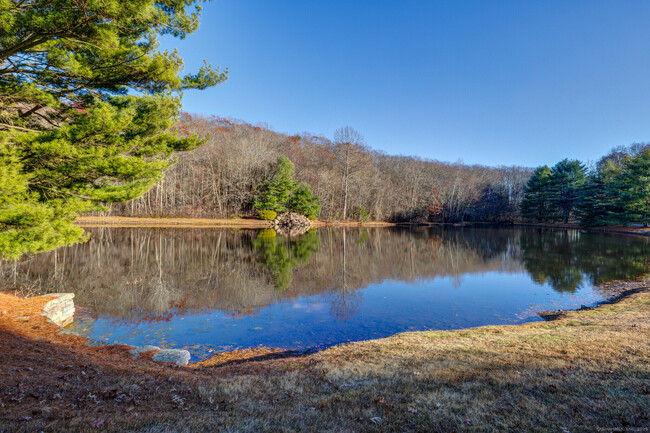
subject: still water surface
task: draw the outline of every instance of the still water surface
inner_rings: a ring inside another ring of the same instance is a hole
[[[296,238],[276,237],[269,231],[213,229],[92,228],[90,242],[35,256],[15,264],[3,263],[1,270],[5,286],[29,287],[45,292],[74,292],[76,306],[83,307],[71,328],[93,338],[136,345],[148,344],[189,349],[195,361],[213,352],[264,345],[292,349],[318,348],[345,342],[382,337],[409,330],[452,329],[495,324],[515,324],[539,319],[537,311],[574,308],[595,303],[608,295],[602,283],[645,275],[650,267],[650,243],[648,239],[560,230],[503,228],[388,228],[318,229]]]

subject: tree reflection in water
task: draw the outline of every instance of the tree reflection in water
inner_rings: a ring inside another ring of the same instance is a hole
[[[293,277],[293,269],[308,264],[312,254],[317,251],[320,243],[320,238],[315,230],[311,230],[304,234],[294,237],[278,237],[273,229],[263,229],[258,232],[257,236],[253,242],[253,247],[259,251],[258,259],[260,263],[267,267],[269,271],[271,280],[276,290],[280,291],[284,291],[291,285]]]
[[[650,268],[650,246],[648,240],[622,236],[589,234],[577,231],[557,230],[542,230],[530,231],[522,231],[519,237],[523,263],[527,271],[537,284],[549,284],[555,291],[573,293],[584,284],[597,285],[614,280],[633,279],[646,274]]]
[[[444,277],[454,280],[461,291],[463,276],[496,271],[503,273],[528,273],[537,284],[547,284],[558,292],[574,292],[581,286],[598,284],[617,279],[630,279],[645,275],[649,270],[650,244],[647,239],[559,230],[502,228],[323,228],[292,238],[277,236],[267,231],[206,229],[92,228],[90,242],[0,265],[0,275],[4,287],[11,290],[29,287],[44,292],[75,292],[77,304],[89,307],[94,313],[134,321],[158,320],[169,315],[171,310],[178,312],[210,309],[229,312],[235,315],[246,315],[283,300],[322,294],[330,301],[330,316],[342,321],[349,320],[361,308],[363,288],[389,279],[408,283]]]

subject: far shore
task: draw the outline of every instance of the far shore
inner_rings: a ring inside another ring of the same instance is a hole
[[[247,218],[232,218],[226,219],[208,218],[172,217],[136,217],[114,216],[82,216],[77,218],[76,223],[83,227],[100,227],[104,226],[121,227],[164,227],[187,228],[233,228],[254,229],[269,228],[269,222],[251,217]],[[561,229],[572,229],[597,232],[644,236],[650,236],[650,227],[610,226],[588,227],[580,226],[577,222],[563,223],[526,223],[522,222],[506,223],[472,222],[474,223],[467,223],[449,224],[454,226],[471,225],[501,225]],[[327,221],[316,220],[311,223],[314,228],[325,227],[385,227],[408,226],[441,226],[446,224],[436,223],[397,223],[382,221],[370,221],[366,222],[352,221],[341,221],[337,220]]]
[[[76,223],[84,227],[110,226],[121,227],[152,227],[171,226],[181,228],[206,227],[250,228],[251,229],[268,228],[270,225],[269,221],[262,220],[254,218],[236,218],[224,219],[175,217],[134,217],[112,216],[82,216],[76,219]],[[329,226],[338,227],[389,227],[396,226],[396,223],[371,221],[369,222],[345,221],[321,221],[317,220],[312,222],[312,226],[316,228]]]
[[[561,229],[573,229],[594,232],[610,233],[631,235],[644,236],[650,236],[650,227],[634,227],[618,225],[608,226],[602,226],[588,227],[579,225],[577,222],[561,223],[528,223],[518,222],[513,225],[518,226]]]

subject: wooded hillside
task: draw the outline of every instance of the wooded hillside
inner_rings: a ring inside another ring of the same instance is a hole
[[[392,221],[431,221],[452,222],[478,220],[485,221],[513,221],[517,216],[524,188],[533,170],[522,167],[492,167],[435,161],[408,156],[391,156],[370,148],[359,133],[348,127],[336,131],[333,140],[305,133],[291,136],[273,131],[269,128],[223,118],[184,114],[177,128],[183,133],[209,136],[208,143],[195,151],[178,155],[178,162],[166,173],[165,178],[144,196],[125,204],[112,204],[112,215],[144,216],[229,217],[255,214],[253,203],[260,186],[268,177],[279,155],[287,156],[295,164],[296,180],[310,184],[322,207],[319,219],[385,220]]]

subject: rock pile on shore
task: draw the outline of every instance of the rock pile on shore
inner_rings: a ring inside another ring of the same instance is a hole
[[[271,223],[271,227],[280,234],[290,235],[290,236],[303,234],[311,228],[311,221],[303,215],[292,212],[288,212],[278,215]]]

